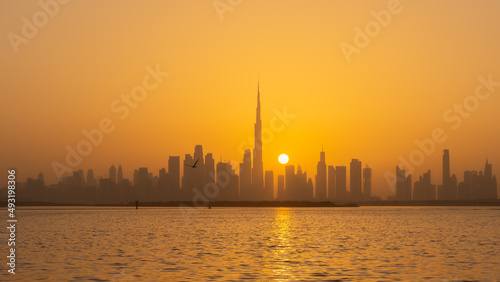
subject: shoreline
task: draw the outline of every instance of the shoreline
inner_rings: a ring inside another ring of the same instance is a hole
[[[194,203],[190,201],[158,202],[139,202],[139,207],[175,207],[179,206],[190,207],[199,207],[208,208],[208,206],[215,207],[333,207],[349,207],[372,206],[437,206],[435,207],[444,206],[500,206],[500,200],[486,200],[464,201],[460,200],[452,201],[441,201],[438,200],[434,201],[378,201],[356,202],[319,202],[297,201],[221,201],[198,203]],[[78,206],[101,207],[105,206],[122,207],[135,207],[135,202],[120,204],[108,204],[104,203],[100,204],[57,203],[37,202],[21,202],[17,204],[18,207],[27,206]],[[7,203],[0,203],[0,206],[7,207]]]

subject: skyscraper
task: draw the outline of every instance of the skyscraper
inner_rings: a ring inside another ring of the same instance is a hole
[[[364,200],[369,200],[371,197],[372,176],[372,169],[367,165],[363,170],[363,194]]]
[[[254,191],[258,195],[262,195],[263,189],[263,172],[262,149],[262,134],[261,115],[260,100],[260,96],[259,83],[258,86],[258,92],[256,114],[256,121],[254,129],[255,139],[253,154],[252,184]]]
[[[44,176],[42,172],[41,171],[38,175],[37,180],[42,181],[40,182],[44,183]]]
[[[336,174],[334,166],[328,166],[328,199],[329,201],[333,201],[335,198],[336,177]]]
[[[447,149],[445,149],[443,153],[443,167],[442,186],[445,191],[446,191],[449,184],[450,178],[450,161],[449,150]]]
[[[322,150],[320,153],[320,160],[317,164],[317,172],[315,180],[316,185],[315,198],[316,200],[321,201],[326,201],[327,199],[327,169],[325,159],[325,152]]]
[[[180,188],[180,156],[169,156],[168,165],[168,174],[170,178],[171,181],[170,186],[171,184],[173,190],[178,191]],[[174,196],[178,196],[180,195],[176,195]]]
[[[295,198],[296,192],[296,188],[295,190],[296,185],[295,178],[295,170],[294,165],[289,165],[285,166],[285,200],[291,200]]]
[[[399,166],[397,166],[396,169],[396,200],[403,201],[410,201],[411,199],[411,174],[406,177],[405,170],[401,170]]]
[[[358,201],[362,200],[363,196],[362,191],[362,163],[357,159],[352,159],[352,160],[350,164],[350,199],[354,201]]]
[[[211,198],[217,201],[237,201],[239,197],[238,188],[238,183],[239,179],[232,168],[231,164],[228,161],[227,163],[223,162],[218,162],[216,166],[216,178],[219,189],[218,191],[214,192],[214,197]]]
[[[208,183],[215,182],[215,161],[214,161],[212,153],[207,153],[205,156],[204,179],[205,186]]]
[[[283,175],[278,175],[278,183],[277,196],[277,200],[282,201],[285,199],[285,176]]]
[[[497,189],[496,176],[493,176],[492,169],[492,165],[488,163],[488,159],[487,158],[485,166],[484,179],[483,183],[485,187],[484,186],[485,193],[484,198],[491,199],[497,199],[498,195],[497,194]]]
[[[196,167],[190,169],[192,169],[193,170],[195,179],[195,187],[202,190],[205,184],[204,181],[204,158],[202,145],[196,145],[195,148],[193,160],[198,163],[196,163]]]
[[[271,201],[274,200],[274,175],[272,170],[267,170],[265,173],[265,191],[263,200],[267,201]]]
[[[251,196],[252,169],[251,150],[247,149],[244,153],[243,161],[240,165],[240,195],[242,200],[250,200]]]
[[[88,169],[87,174],[87,186],[94,187],[98,186],[97,185],[97,180],[94,178],[93,169]]]
[[[112,163],[112,165],[109,169],[109,179],[110,179],[112,183],[116,183],[116,168]]]
[[[185,154],[185,158],[183,163],[184,167],[182,179],[182,188],[181,192],[182,196],[182,200],[190,200],[193,198],[194,194],[193,189],[195,186],[195,180],[194,182],[195,177],[194,170],[191,166],[194,164],[194,160],[190,154]]]
[[[137,171],[136,177],[137,177],[134,182],[135,189],[136,191],[136,196],[138,200],[143,202],[152,200],[152,180],[148,171],[148,168],[144,167],[140,167]]]
[[[428,170],[427,173],[424,173],[423,176],[420,176],[418,181],[414,183],[413,200],[427,201],[432,200],[436,200],[436,196],[435,185],[431,184],[431,170]]]
[[[123,175],[122,166],[120,165],[118,166],[117,179],[117,183],[119,184],[121,183],[123,179]]]
[[[336,166],[335,168],[336,182],[336,191],[335,200],[339,201],[343,201],[347,200],[346,181],[346,167],[344,166]]]
[[[450,159],[449,150],[445,149],[443,153],[443,174],[442,185],[438,191],[438,200],[457,200],[457,179],[455,175],[450,176],[451,172],[450,171]]]

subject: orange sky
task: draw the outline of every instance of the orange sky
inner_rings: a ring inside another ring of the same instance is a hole
[[[212,152],[216,159],[242,161],[238,146],[253,135],[258,76],[260,80],[263,126],[268,128],[275,108],[296,115],[282,131],[276,132],[264,149],[264,169],[284,174],[284,168],[276,161],[279,154],[288,153],[291,164],[299,164],[313,178],[322,144],[325,150],[328,165],[349,165],[350,158],[357,158],[373,168],[373,193],[382,196],[392,194],[383,176],[386,171],[394,172],[400,155],[407,159],[417,147],[414,140],[430,138],[434,128],[441,128],[448,138],[413,171],[415,179],[428,169],[433,169],[433,184],[441,184],[441,155],[444,148],[450,148],[452,170],[461,182],[464,169],[481,170],[487,156],[496,173],[500,164],[500,131],[494,123],[500,121],[500,86],[486,99],[487,87],[480,89],[484,100],[470,98],[480,83],[479,76],[500,82],[500,39],[498,35],[500,2],[496,1],[242,1],[233,7],[226,6],[239,1],[77,1],[49,6],[50,15],[35,1],[0,1],[0,55],[1,123],[0,168],[17,168],[19,178],[36,177],[41,170],[50,184],[57,180],[51,165],[54,161],[65,163],[66,146],[75,147],[84,137],[81,131],[95,129],[103,118],[109,118],[115,127],[75,169],[94,168],[95,175],[104,176],[111,163],[123,165],[125,177],[130,177],[135,167],[146,166],[156,174],[160,168],[167,166],[167,156],[193,153],[195,144],[202,144],[205,152]],[[123,119],[111,109],[112,102],[143,84],[147,66],[154,68],[158,65],[161,71],[170,73]],[[340,47],[342,43],[356,47],[356,28],[363,30],[374,27],[369,42],[347,58]],[[455,130],[457,113],[449,113],[448,119],[443,118],[444,112],[465,101],[473,108]],[[374,23],[376,16],[385,19],[384,26]],[[28,30],[24,18],[38,30]]]

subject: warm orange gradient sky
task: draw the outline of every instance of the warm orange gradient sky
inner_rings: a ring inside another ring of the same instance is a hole
[[[33,16],[43,23],[42,7],[35,1],[4,1],[0,2],[0,63],[1,123],[0,169],[17,168],[22,181],[43,171],[47,182],[54,183],[57,178],[51,167],[52,161],[65,162],[66,146],[75,147],[84,137],[81,130],[97,128],[100,120],[108,117],[116,126],[76,169],[93,168],[96,175],[103,177],[111,163],[123,165],[125,176],[130,178],[134,168],[147,165],[156,175],[161,167],[167,167],[167,156],[193,153],[195,144],[202,144],[205,152],[213,152],[216,159],[242,161],[238,146],[253,136],[258,76],[260,80],[263,127],[267,127],[274,116],[273,109],[284,109],[297,116],[280,132],[276,132],[264,149],[264,169],[284,174],[284,167],[277,161],[281,152],[290,155],[290,164],[300,164],[314,180],[319,153],[323,144],[328,165],[349,165],[351,158],[357,158],[373,168],[373,194],[385,196],[392,193],[383,176],[386,171],[394,172],[400,155],[407,159],[417,147],[414,140],[430,138],[435,128],[442,128],[447,137],[423,163],[415,167],[414,180],[429,168],[433,170],[433,184],[441,184],[441,157],[443,148],[450,148],[451,170],[462,182],[464,169],[482,170],[487,156],[492,164],[494,173],[498,173],[500,165],[500,110],[500,86],[487,98],[479,101],[476,109],[455,129],[456,121],[444,120],[442,115],[455,104],[461,104],[476,91],[480,76],[500,82],[500,2],[496,1],[366,1],[241,1],[230,10],[218,14],[213,1],[71,1],[53,12],[46,23],[21,43],[12,44],[12,33],[23,37],[24,17],[33,24]],[[142,83],[148,66],[170,73],[123,121],[111,108],[112,102]],[[342,42],[355,46],[356,26],[362,30],[374,20],[373,13],[389,7],[398,7],[388,23],[348,60],[340,47]],[[459,116],[453,112],[448,118]]]

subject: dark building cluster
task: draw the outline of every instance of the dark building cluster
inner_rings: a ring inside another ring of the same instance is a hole
[[[463,181],[459,183],[455,174],[451,175],[450,164],[450,157],[449,150],[445,149],[443,155],[443,171],[442,185],[437,186],[431,183],[431,171],[429,170],[425,173],[415,182],[412,195],[411,175],[405,176],[405,170],[400,170],[400,167],[396,167],[396,195],[389,198],[390,200],[407,201],[413,200],[418,201],[443,200],[445,201],[454,200],[474,200],[497,199],[497,181],[492,172],[492,165],[486,160],[484,171],[465,171]]]
[[[276,185],[273,171],[264,171],[262,155],[262,131],[260,93],[258,86],[256,117],[254,128],[255,143],[252,157],[252,151],[248,149],[244,151],[243,160],[239,165],[239,176],[235,171],[230,162],[215,161],[211,152],[204,155],[202,145],[195,146],[193,155],[186,154],[182,163],[183,173],[181,177],[181,156],[169,156],[167,169],[161,168],[156,176],[145,167],[135,169],[132,181],[124,178],[122,166],[111,166],[107,177],[95,178],[93,169],[88,169],[85,178],[83,170],[74,171],[73,175],[60,178],[57,184],[46,186],[41,172],[37,179],[28,178],[26,182],[17,184],[18,190],[17,196],[19,201],[73,204],[123,204],[136,201],[145,202],[164,202],[187,201],[199,202],[222,201],[318,201],[355,202],[379,200],[371,194],[372,184],[372,169],[367,166],[363,169],[361,160],[351,159],[349,177],[350,189],[347,191],[347,167],[327,165],[324,151],[320,151],[320,156],[315,177],[315,188],[311,178],[298,166],[296,171],[294,165],[285,165],[285,175],[277,175]],[[443,184],[436,187],[431,182],[431,171],[427,172],[415,182],[413,193],[411,175],[405,176],[405,170],[396,167],[396,195],[389,199],[402,201],[417,200],[452,200],[497,199],[497,186],[496,177],[492,175],[492,165],[486,162],[485,172],[464,171],[464,181],[457,184],[457,179],[455,175],[450,176],[449,150],[445,150],[443,158]],[[6,195],[7,189],[3,187],[1,193]]]

